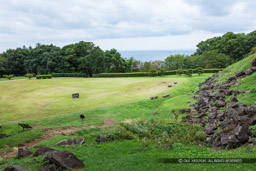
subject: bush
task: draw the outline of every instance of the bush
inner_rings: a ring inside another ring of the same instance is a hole
[[[177,74],[181,76],[182,73],[183,75],[183,70],[182,69],[178,69],[177,72]]]
[[[10,80],[15,76],[12,74],[10,75],[3,75],[3,77],[8,79],[9,80]]]
[[[192,76],[193,72],[193,71],[194,70],[190,69],[185,71],[185,75],[189,76],[190,78]]]
[[[205,134],[201,127],[197,125],[193,125],[188,123],[183,124],[181,123],[169,123],[163,120],[158,119],[146,120],[140,119],[138,120],[128,120],[121,123],[116,127],[114,131],[114,135],[116,139],[123,139],[127,140],[134,139],[141,139],[151,141],[158,143],[159,143],[165,146],[167,145],[171,145],[174,143],[182,143],[186,144],[197,140],[205,140]]]
[[[129,73],[107,73],[93,74],[93,77],[145,77],[150,75],[150,73],[148,72],[133,72]]]
[[[85,73],[53,73],[52,76],[55,77],[87,77],[89,76]]]
[[[52,77],[52,75],[50,74],[46,75],[36,75],[36,79],[51,79]]]
[[[150,72],[149,76],[157,76],[158,74],[156,70],[154,69],[153,69],[148,72]]]
[[[199,67],[195,70],[196,74],[197,72],[199,76],[200,75],[204,72],[203,71],[201,67]]]
[[[33,74],[29,73],[25,74],[24,76],[29,78],[30,80],[33,76]]]

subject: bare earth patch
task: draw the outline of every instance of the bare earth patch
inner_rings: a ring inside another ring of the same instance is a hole
[[[43,130],[45,133],[43,137],[38,139],[36,139],[21,146],[19,147],[25,147],[29,148],[49,138],[59,135],[64,134],[66,135],[70,135],[72,132],[84,129],[97,128],[101,128],[110,127],[116,124],[115,120],[112,118],[108,118],[104,120],[104,124],[103,125],[95,126],[97,125],[83,126],[81,127],[73,126],[59,127],[55,128],[43,129]],[[18,151],[18,148],[14,146],[13,151],[3,154],[0,157],[0,161],[4,159],[13,157]],[[38,128],[38,125],[37,126]]]

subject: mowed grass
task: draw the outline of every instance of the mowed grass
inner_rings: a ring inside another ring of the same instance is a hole
[[[16,120],[21,120],[25,118],[33,119],[36,118],[46,117],[63,113],[79,111],[85,109],[95,108],[117,104],[125,102],[129,102],[143,99],[147,99],[151,96],[156,95],[169,89],[166,85],[173,84],[173,81],[178,81],[179,85],[189,80],[185,77],[181,78],[177,77],[156,77],[154,78],[64,78],[40,80],[24,80],[5,82],[0,82],[0,90],[1,94],[0,99],[1,110],[0,108],[1,122]],[[76,99],[72,99],[71,94],[80,92],[80,98]]]
[[[99,134],[105,135],[113,132],[114,127],[104,129],[94,128],[87,130],[81,130],[70,136],[63,135],[59,135],[43,141],[36,145],[48,146],[60,151],[69,151],[73,153],[86,164],[86,170],[253,170],[256,164],[187,164],[171,163],[167,164],[159,161],[160,158],[247,158],[255,158],[255,148],[252,148],[252,152],[247,152],[247,146],[242,147],[234,150],[214,149],[205,146],[201,147],[192,143],[187,144],[177,143],[173,144],[171,148],[162,147],[155,143],[149,141],[139,140],[116,140],[112,142],[99,144],[94,141]],[[18,134],[17,125],[20,120],[15,120],[11,122],[5,122],[0,132],[5,133],[12,136],[0,140],[0,155],[10,150],[13,148],[37,138],[43,136],[42,128],[51,128],[65,126],[82,126],[79,116],[82,112],[86,116],[84,125],[102,125],[105,119],[110,118],[114,119],[117,123],[129,119],[163,119],[172,122],[177,122],[173,117],[171,111],[190,107],[187,101],[193,102],[191,92],[198,89],[197,85],[211,75],[205,74],[201,76],[194,75],[190,78],[182,76],[170,76],[158,78],[124,78],[133,80],[148,79],[154,81],[153,86],[156,83],[165,82],[161,80],[178,80],[178,84],[174,87],[157,92],[159,96],[169,93],[170,97],[151,100],[143,95],[133,99],[125,101],[119,101],[106,106],[90,108],[85,106],[79,110],[64,112],[45,117],[35,118],[23,118],[23,120],[33,126],[38,127]],[[44,156],[36,157],[29,156],[21,159],[14,158],[0,161],[0,171],[12,164],[19,164],[30,170],[36,170],[44,165]],[[82,146],[52,146],[58,141],[72,137],[79,138],[86,138],[86,143]],[[73,82],[80,81],[80,79],[71,79]],[[127,88],[134,89],[131,85]],[[183,115],[179,115],[179,121]],[[153,112],[158,112],[154,116]],[[73,99],[69,96],[74,101],[79,99]],[[195,136],[193,135],[184,135],[187,136]],[[46,80],[49,81],[56,81],[54,80]],[[124,83],[123,87],[127,86]],[[30,148],[34,151],[36,149]]]

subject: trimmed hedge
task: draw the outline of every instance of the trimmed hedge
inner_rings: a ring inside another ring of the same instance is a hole
[[[133,72],[129,73],[107,73],[93,74],[92,78],[93,77],[145,77],[150,75],[150,72]]]
[[[36,75],[36,79],[51,79],[52,77],[52,75],[50,74],[46,75]]]
[[[93,74],[92,77],[144,77],[162,75],[176,75],[178,70],[170,70],[172,71],[167,71],[162,73],[158,72],[153,73],[153,75],[152,74],[151,72],[139,72],[121,73],[105,73]],[[84,73],[55,73],[51,76],[56,77],[88,77],[88,75]],[[203,69],[203,73],[215,73],[221,70],[222,69]],[[183,71],[184,73],[188,71],[188,70],[192,70],[194,74],[195,72],[196,74],[196,69],[184,69]]]
[[[88,77],[88,75],[84,73],[53,73],[52,76],[55,77]]]

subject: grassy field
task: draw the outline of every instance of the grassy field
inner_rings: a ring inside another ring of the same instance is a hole
[[[156,78],[96,78],[98,79],[93,78],[89,79],[85,78],[71,78],[44,80],[25,80],[5,82],[0,83],[0,90],[1,94],[0,101],[1,108],[0,113],[2,122],[17,120],[21,120],[25,118],[29,118],[31,119],[51,116],[63,113],[79,111],[85,109],[101,107],[144,99],[148,99],[149,97],[168,90],[167,85],[172,83],[175,86],[172,81],[177,81],[181,84],[188,81],[188,78],[177,78],[160,77]],[[73,93],[80,93],[80,99],[72,99],[71,94]]]
[[[42,129],[50,128],[74,126],[78,127],[85,126],[92,126],[96,127],[104,124],[104,121],[111,119],[117,123],[113,126],[104,128],[93,128],[85,130],[75,131],[72,135],[61,134],[42,141],[38,145],[48,146],[61,151],[67,150],[78,156],[86,165],[86,170],[194,170],[232,170],[236,169],[251,170],[255,168],[256,164],[172,164],[166,164],[159,162],[159,158],[187,158],[191,157],[198,158],[215,158],[236,157],[255,158],[256,149],[252,147],[251,152],[247,152],[249,147],[245,146],[234,150],[213,149],[206,146],[200,147],[192,142],[185,144],[177,141],[182,138],[184,139],[195,136],[185,131],[169,149],[165,147],[147,139],[117,140],[107,143],[98,144],[94,141],[99,134],[114,133],[116,128],[120,122],[137,119],[152,120],[158,119],[174,123],[178,123],[183,115],[178,115],[178,120],[176,121],[171,112],[190,107],[187,101],[193,101],[191,92],[197,90],[198,83],[203,81],[211,75],[205,74],[201,76],[195,75],[191,78],[183,76],[172,76],[149,78],[100,78],[94,79],[72,78],[45,80],[24,80],[0,83],[0,87],[1,97],[0,101],[1,123],[3,127],[0,132],[13,136],[4,139],[0,139],[0,154],[4,154],[12,151],[13,147],[17,147],[33,140],[44,136]],[[0,170],[11,164],[20,164],[31,170],[36,170],[44,164],[43,157],[28,157],[21,159],[12,158],[0,161]],[[72,137],[80,138],[82,137],[86,138],[86,142],[82,147],[76,146],[53,146],[53,144],[63,139]],[[17,128],[17,123],[22,121],[28,123],[34,127],[32,130],[21,132]],[[148,96],[157,95],[163,95],[169,93],[170,97],[153,100],[149,100]],[[81,98],[77,99],[72,99],[70,94],[80,92]],[[167,88],[167,84],[179,81],[175,87]],[[83,113],[86,117],[83,125],[80,119],[79,115]],[[153,115],[154,111],[158,114]],[[34,112],[33,116],[30,111]]]

